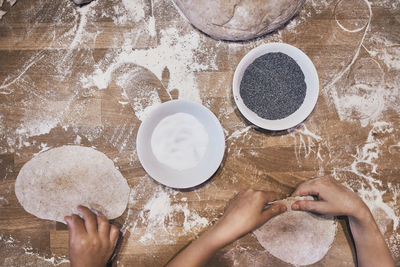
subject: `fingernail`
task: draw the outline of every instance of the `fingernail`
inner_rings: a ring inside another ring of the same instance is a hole
[[[284,205],[283,204],[280,208],[280,212],[285,212],[287,209],[288,208]]]
[[[100,216],[106,218],[106,216],[101,212],[95,209],[91,209],[91,210],[96,216]]]
[[[293,204],[292,207],[292,209],[297,210],[299,209],[299,205],[297,204]]]

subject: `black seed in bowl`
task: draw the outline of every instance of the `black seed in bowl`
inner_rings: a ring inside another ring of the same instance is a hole
[[[246,69],[242,78],[240,86],[240,94],[243,101],[246,106],[262,118],[270,120],[277,120],[285,118],[294,113],[303,104],[306,94],[306,88],[305,77],[300,67],[292,57],[280,52],[275,53],[268,53],[255,59]]]

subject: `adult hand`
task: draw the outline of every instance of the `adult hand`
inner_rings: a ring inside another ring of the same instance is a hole
[[[69,253],[71,265],[73,267],[93,267],[106,266],[106,265],[112,254],[116,245],[119,235],[119,229],[115,226],[110,224],[106,218],[102,216],[97,216],[85,206],[78,206],[78,210],[83,214],[83,220],[78,215],[74,214],[65,217],[69,230]]]
[[[359,196],[355,193],[337,182],[333,178],[327,177],[321,177],[323,178],[318,178],[305,182],[298,187],[292,195],[293,196],[299,196],[312,195],[317,197],[317,200],[300,200],[293,203],[291,208],[294,210],[301,210],[313,212],[321,214],[331,215],[335,216],[340,215],[359,217],[361,212],[365,212],[368,208]]]
[[[248,190],[240,192],[231,202],[228,206],[224,214],[217,223],[214,230],[220,233],[220,236],[224,238],[224,243],[232,242],[241,236],[259,227],[273,217],[287,210],[286,206],[282,204],[275,204],[265,210],[265,205],[278,199],[276,193],[272,192],[258,191],[249,188]]]

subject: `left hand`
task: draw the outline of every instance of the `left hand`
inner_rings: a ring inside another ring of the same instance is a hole
[[[90,210],[86,207],[82,206],[78,206],[78,210],[84,215],[82,220],[78,215],[74,214],[65,217],[69,230],[69,253],[71,265],[73,267],[96,267],[105,266],[110,258],[115,248],[119,235],[119,229],[115,226],[110,224],[106,218],[102,216],[97,216]]]
[[[248,190],[240,192],[231,202],[223,215],[214,227],[213,231],[219,233],[220,238],[224,238],[223,243],[229,243],[235,240],[241,236],[259,227],[273,217],[286,211],[287,209],[285,205],[281,204],[275,204],[265,210],[265,205],[270,202],[278,199],[276,193],[272,192],[259,191],[251,189]]]
[[[168,263],[167,267],[173,267],[188,266],[193,267],[204,266],[216,251],[229,243],[234,241],[243,235],[253,230],[266,222],[273,217],[287,210],[285,205],[281,204],[277,204],[265,209],[266,204],[277,199],[277,195],[273,192],[255,191],[257,190],[249,189],[239,193],[231,202],[226,209],[224,214],[212,228],[203,234],[196,240],[187,247]]]

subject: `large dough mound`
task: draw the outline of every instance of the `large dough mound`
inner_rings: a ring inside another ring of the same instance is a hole
[[[214,38],[225,40],[246,40],[251,39],[275,30],[283,25],[297,13],[300,11],[305,0],[212,0],[208,1],[188,0],[173,0],[189,21],[197,28]]]
[[[32,159],[25,164],[20,171],[15,184],[15,192],[19,201],[26,211],[40,218],[64,222],[64,216],[74,213],[78,213],[76,207],[80,204],[84,205],[101,212],[109,219],[119,217],[124,211],[128,202],[130,188],[126,180],[122,175],[115,167],[113,162],[104,154],[91,148],[78,146],[63,146],[41,153]]]
[[[274,256],[288,263],[298,266],[309,265],[319,261],[324,257],[333,243],[337,228],[335,220],[331,218],[322,217],[308,212],[300,211],[291,211],[291,205],[298,199],[305,199],[312,200],[312,197],[298,197],[286,199],[281,202],[288,207],[288,211],[271,219],[258,229],[253,231],[260,244],[270,253]]]

